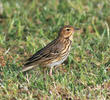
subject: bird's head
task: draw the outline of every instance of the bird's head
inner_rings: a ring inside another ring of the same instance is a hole
[[[65,26],[61,28],[59,32],[59,36],[63,38],[67,38],[71,40],[72,40],[73,35],[75,32],[76,31],[80,29],[78,28],[74,28],[74,27],[69,25],[65,25]]]

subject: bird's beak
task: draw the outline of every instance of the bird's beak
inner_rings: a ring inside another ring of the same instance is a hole
[[[79,31],[81,29],[79,28],[74,28],[75,31]]]

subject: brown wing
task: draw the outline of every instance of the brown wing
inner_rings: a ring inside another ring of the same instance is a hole
[[[59,56],[60,53],[63,47],[63,44],[57,42],[59,41],[55,40],[50,43],[48,45],[37,52],[31,57],[27,60],[27,63],[23,66],[27,66],[35,63],[36,64],[42,63],[51,59],[51,60],[58,56]]]

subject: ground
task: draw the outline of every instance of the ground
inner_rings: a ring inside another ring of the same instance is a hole
[[[0,5],[0,100],[60,100],[64,99],[69,100],[110,100],[110,9],[110,0],[1,0]],[[48,75],[49,69],[44,69],[39,67],[34,70],[32,70],[25,74],[20,73],[18,78],[18,72],[22,67],[26,59],[43,47],[51,41],[57,37],[58,30],[64,25],[72,25],[75,27],[81,28],[83,30],[80,34],[76,33],[74,36],[74,40],[72,46],[71,52],[67,60],[60,67],[54,68],[52,77]]]

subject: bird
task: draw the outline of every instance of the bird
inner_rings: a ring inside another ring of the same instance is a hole
[[[58,33],[58,36],[53,41],[48,44],[43,48],[37,51],[36,53],[26,60],[26,62],[23,67],[21,72],[25,72],[34,68],[38,66],[45,66],[50,68],[49,75],[52,76],[52,73],[53,67],[58,66],[64,62],[67,58],[69,54],[71,47],[73,39],[73,34],[77,31],[75,30],[79,30],[79,28],[76,28],[70,25],[66,25],[62,27],[61,27]]]

